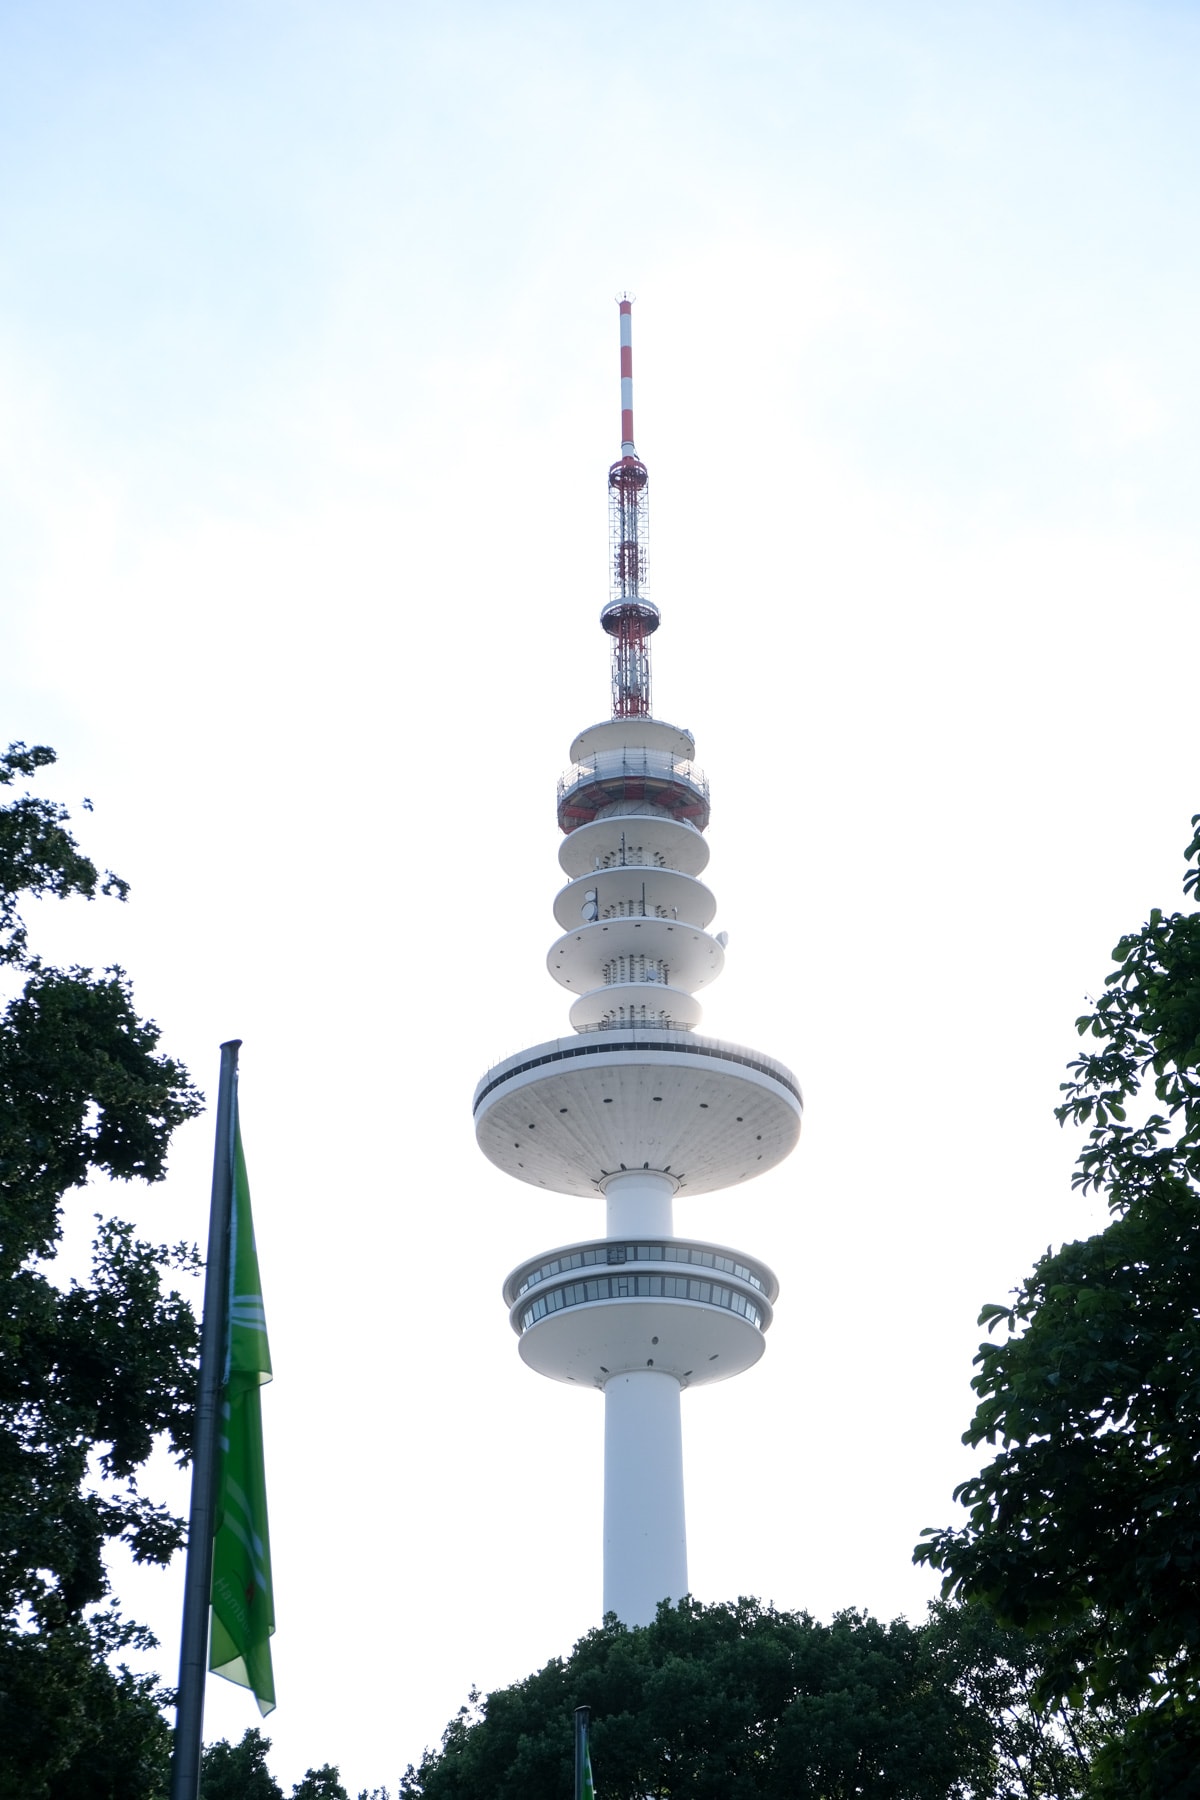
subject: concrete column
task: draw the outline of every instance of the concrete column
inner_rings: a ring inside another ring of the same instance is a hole
[[[638,1170],[619,1173],[607,1179],[604,1190],[607,1204],[607,1238],[673,1237],[673,1201],[676,1185],[672,1178],[659,1172]]]
[[[648,1369],[612,1376],[605,1385],[604,1612],[614,1612],[623,1623],[632,1626],[652,1623],[660,1599],[680,1600],[688,1591],[679,1383],[673,1376]]]

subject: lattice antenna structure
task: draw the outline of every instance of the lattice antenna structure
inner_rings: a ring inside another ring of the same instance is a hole
[[[634,446],[632,395],[631,295],[620,297],[621,414],[621,455],[608,472],[610,536],[610,597],[600,616],[603,627],[612,637],[612,707],[614,719],[651,717],[650,652],[649,639],[660,623],[660,612],[649,598],[647,588],[648,523],[648,473]]]

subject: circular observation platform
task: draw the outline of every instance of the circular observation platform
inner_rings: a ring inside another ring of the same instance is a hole
[[[645,717],[605,719],[583,730],[572,742],[569,755],[572,763],[578,763],[599,752],[630,749],[666,752],[675,757],[690,761],[695,755],[695,741],[691,732],[663,721]]]
[[[477,1086],[473,1107],[478,1145],[490,1161],[512,1177],[551,1191],[580,1196],[598,1195],[605,1178],[622,1170],[647,1168],[669,1174],[684,1192],[704,1193],[735,1186],[773,1168],[789,1154],[799,1137],[803,1104],[797,1080],[786,1066],[759,1052],[685,1031],[617,1028],[549,1041],[518,1053],[489,1070]]]
[[[778,1283],[768,1266],[727,1248],[691,1239],[603,1240],[570,1246],[520,1264],[504,1284],[504,1296],[523,1360],[538,1372],[560,1381],[603,1388],[610,1377],[649,1369],[672,1376],[683,1386],[704,1385],[739,1374],[761,1359],[764,1334],[771,1324]]]
[[[559,864],[568,876],[577,877],[614,868],[631,869],[656,868],[676,870],[691,877],[701,874],[709,861],[709,847],[696,825],[692,821],[675,820],[662,813],[646,813],[633,803],[589,822],[576,825],[559,845]]]
[[[662,615],[656,604],[643,594],[632,596],[624,593],[609,601],[601,610],[600,619],[603,630],[615,637],[624,637],[628,634],[635,634],[642,639],[648,637],[658,630]]]
[[[554,902],[554,917],[564,932],[577,928],[590,912],[593,921],[611,922],[613,918],[666,919],[704,929],[716,913],[716,900],[710,889],[686,873],[655,866],[624,865],[585,873],[561,889]]]
[[[664,918],[619,917],[582,925],[555,941],[547,955],[547,969],[557,982],[577,995],[604,985],[606,981],[640,977],[665,981],[690,993],[714,980],[724,968],[724,949],[717,939],[691,924]]]
[[[702,832],[709,821],[709,791],[706,777],[693,764],[670,751],[626,746],[598,750],[572,766],[558,783],[558,821],[565,834],[589,822],[607,809],[632,803],[658,809],[672,819],[690,822]]]
[[[568,1017],[574,1031],[652,1028],[691,1031],[701,1023],[704,1011],[690,991],[653,976],[644,975],[630,980],[614,980],[583,992],[571,1005]]]

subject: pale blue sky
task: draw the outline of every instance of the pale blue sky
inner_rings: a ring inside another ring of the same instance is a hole
[[[810,1102],[797,1156],[734,1203],[698,1199],[678,1224],[767,1257],[783,1283],[766,1359],[750,1377],[684,1402],[693,1584],[706,1601],[749,1590],[789,1607],[919,1611],[930,1588],[907,1564],[919,1528],[951,1517],[979,1305],[1002,1296],[1049,1240],[1095,1228],[1098,1212],[1069,1193],[1070,1143],[1050,1117],[1082,994],[1102,982],[1109,946],[1153,904],[1174,905],[1195,784],[1199,17],[1189,5],[402,5],[150,5],[6,7],[0,68],[0,696],[10,735],[59,744],[63,798],[94,797],[87,842],[135,883],[130,907],[48,920],[57,953],[125,961],[172,1046],[211,1085],[221,1038],[244,1036],[244,1119],[278,1378],[266,1396],[280,1616],[275,1766],[287,1783],[328,1757],[356,1787],[386,1781],[436,1737],[467,1691],[524,1675],[593,1623],[599,1603],[601,1411],[520,1366],[498,1290],[523,1256],[599,1228],[584,1207],[519,1192],[474,1151],[469,1097],[489,1061],[565,1029],[565,1005],[543,970],[557,883],[553,788],[572,736],[606,708],[605,471],[618,443],[616,291],[633,288],[637,441],[651,469],[657,711],[692,728],[714,785],[711,879],[732,944],[705,1026],[789,1061]],[[203,1236],[210,1151],[208,1120],[183,1135],[168,1187],[140,1209],[154,1234]],[[173,1643],[176,1578],[121,1576],[131,1602]],[[210,1726],[238,1737],[254,1711],[212,1683]]]

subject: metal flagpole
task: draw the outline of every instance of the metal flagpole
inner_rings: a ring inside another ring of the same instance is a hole
[[[215,1456],[227,1326],[230,1245],[229,1241],[236,1115],[237,1062],[241,1039],[222,1043],[196,1415],[177,1707],[169,1800],[198,1800],[212,1571]]]
[[[584,1777],[587,1754],[587,1739],[590,1717],[590,1708],[585,1705],[576,1708],[574,1712],[574,1792],[575,1800],[584,1800]]]

